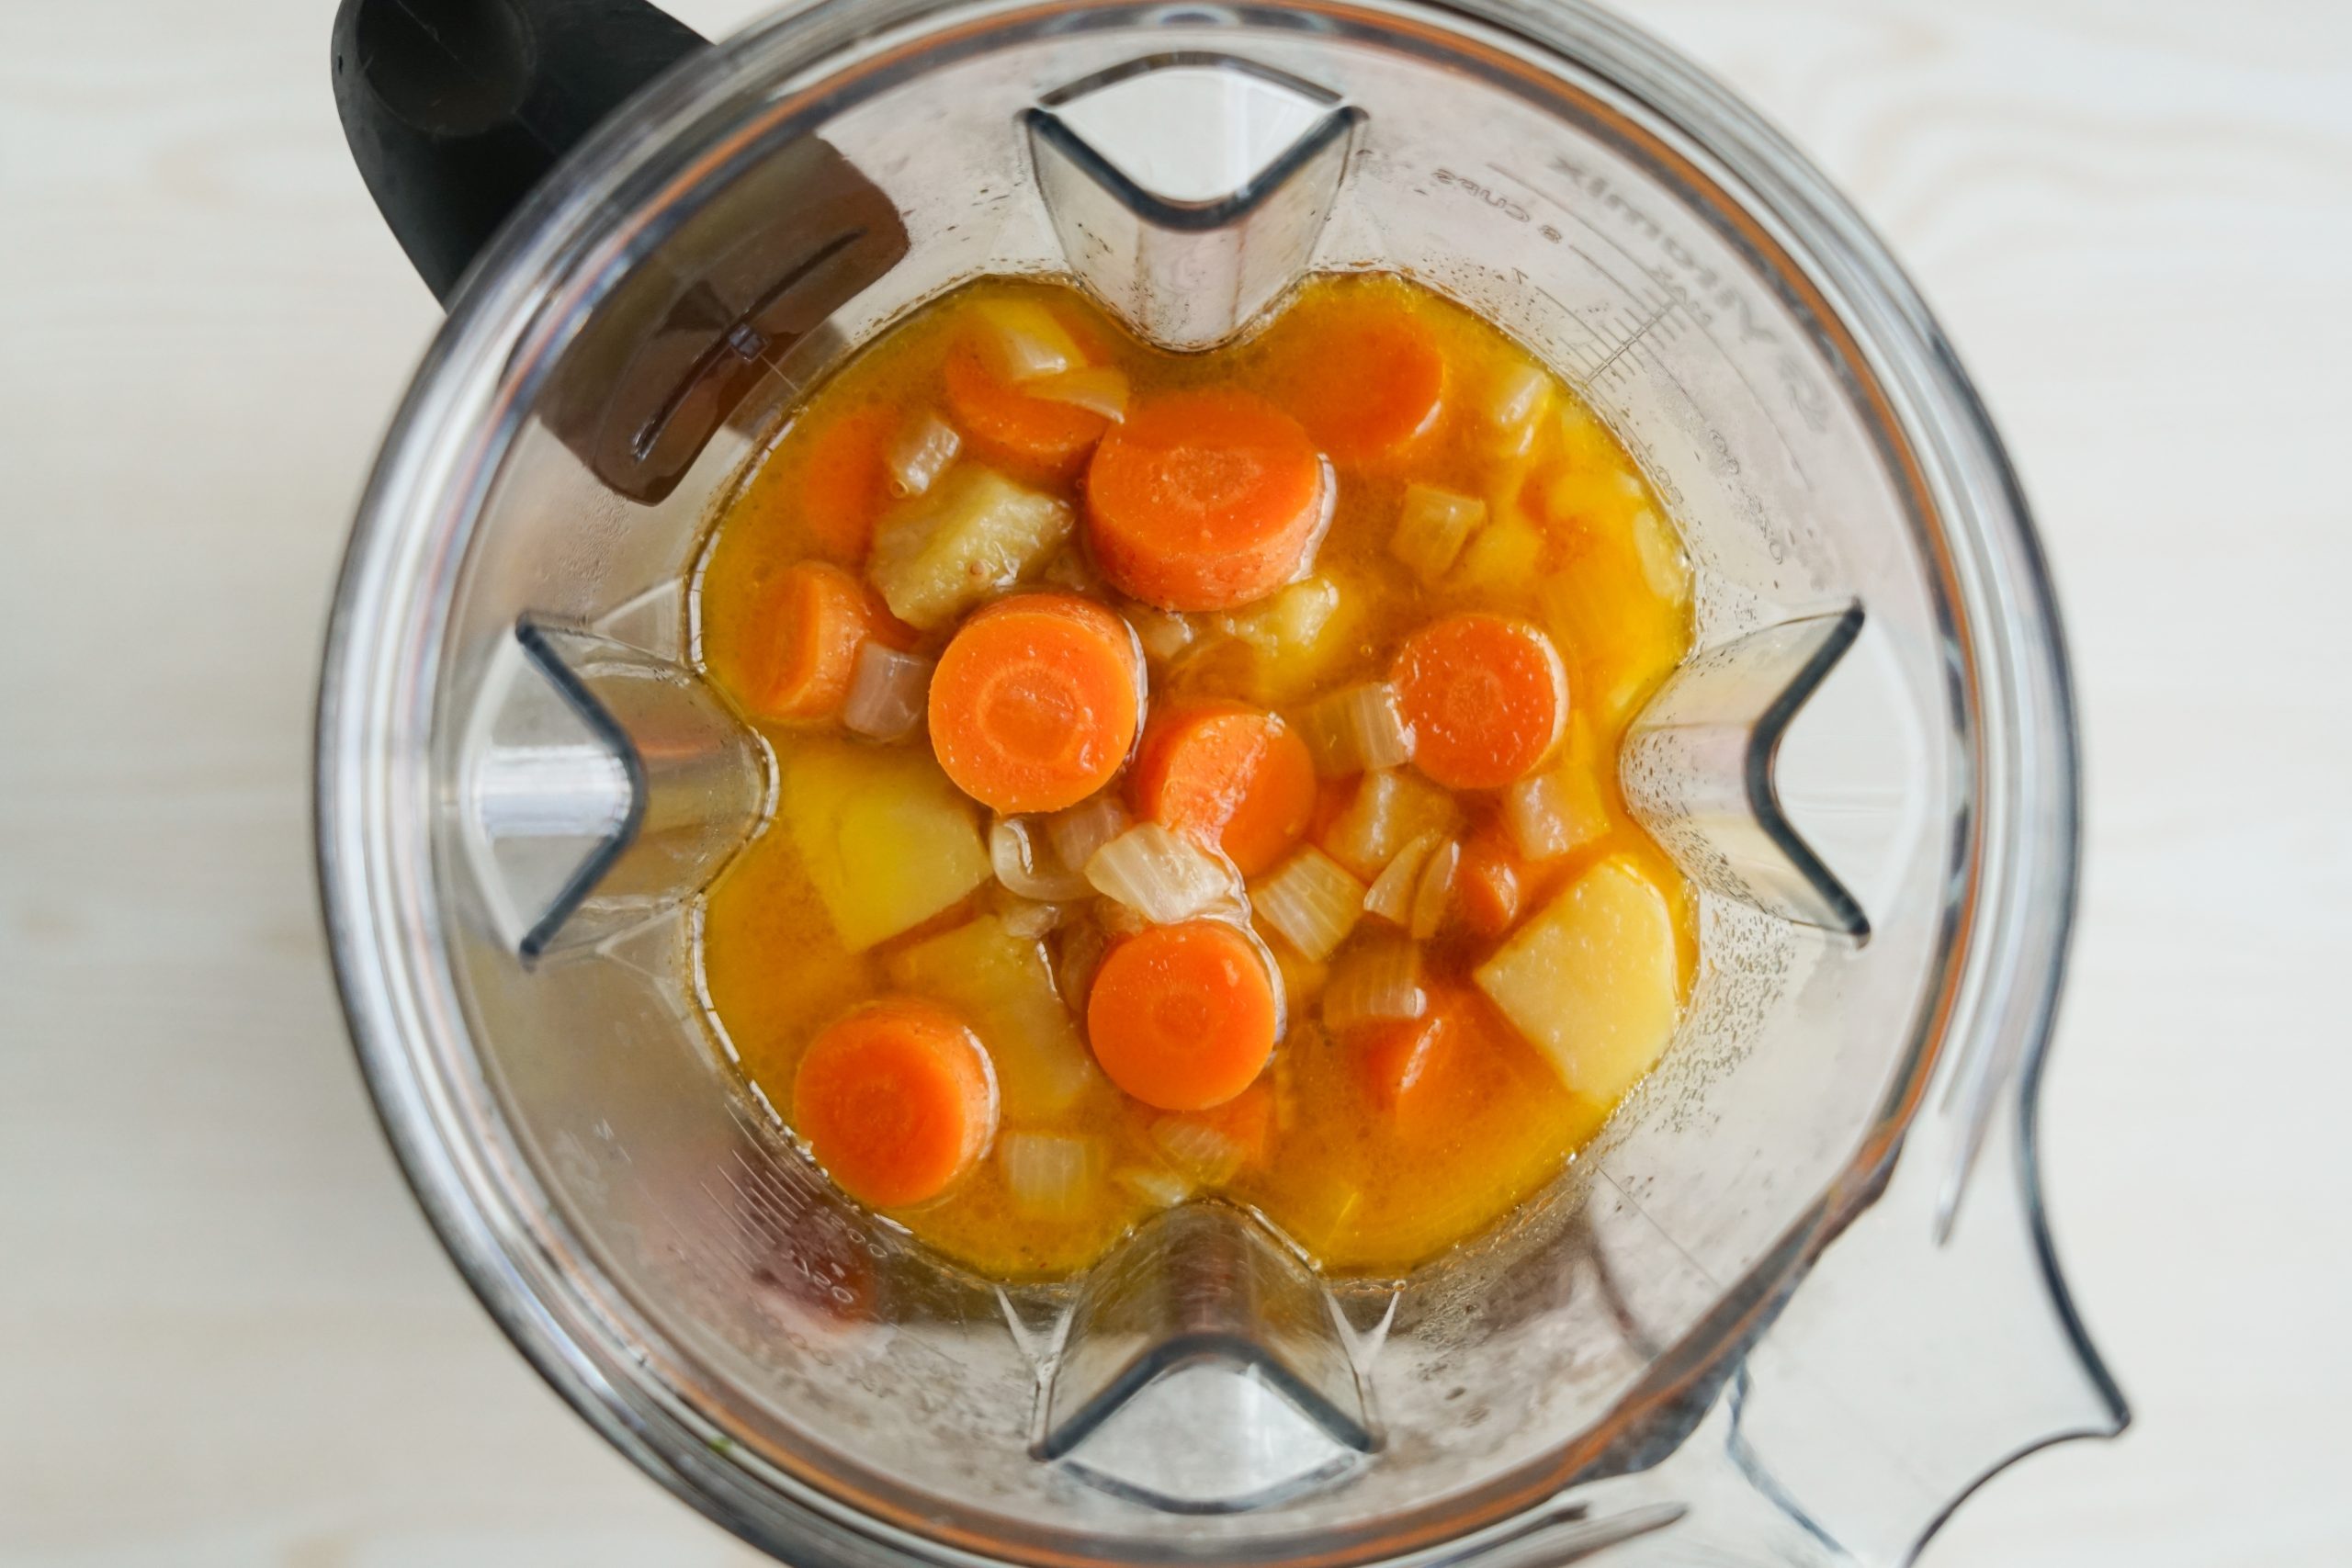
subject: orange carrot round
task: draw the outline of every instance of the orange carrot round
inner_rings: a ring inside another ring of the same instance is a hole
[[[1000,1108],[992,1067],[978,1038],[948,1010],[917,998],[891,998],[858,1009],[827,1027],[808,1048],[797,1067],[793,1096],[793,1122],[820,1166],[848,1194],[880,1208],[902,1207],[937,1197],[966,1176],[987,1150],[995,1134]]]
[[[761,624],[751,634],[758,652],[751,661],[752,687],[742,695],[753,716],[773,720],[800,722],[827,718],[840,712],[853,681],[859,646],[870,637],[901,649],[909,644],[906,632],[865,584],[833,564],[803,560],[784,570],[760,603]]]
[[[1331,490],[1318,452],[1296,421],[1260,397],[1236,390],[1172,394],[1136,407],[1098,446],[1087,476],[1087,525],[1094,558],[1106,579],[1130,596],[1168,611],[1226,610],[1261,598],[1295,576],[1327,516]]]
[[[1051,812],[1074,805],[1109,783],[1130,754],[1141,718],[1143,667],[1131,628],[1113,612],[1071,594],[1039,592],[1001,601],[972,615],[951,639],[935,670],[929,695],[929,728],[938,760],[951,780],[972,797],[1003,813]]]
[[[1165,1111],[1198,1111],[1223,1104],[1242,1093],[1267,1065],[1280,1027],[1280,1010],[1274,981],[1260,951],[1235,928],[1212,919],[1148,929],[1114,947],[1096,975],[1087,1004],[1088,1034],[1096,1059],[1114,1083],[1134,1098]]]
[[[1387,1021],[1363,1028],[1348,1044],[1374,1111],[1399,1133],[1419,1141],[1443,1122],[1444,1089],[1453,1076],[1453,1042],[1449,1016],[1434,1010],[1419,1019]]]
[[[1315,337],[1298,364],[1294,406],[1316,443],[1340,465],[1370,464],[1402,454],[1437,426],[1448,383],[1446,364],[1433,331],[1417,317],[1396,311],[1348,313]]]
[[[986,454],[1025,468],[1065,477],[1073,472],[1111,425],[1106,415],[1074,403],[1041,397],[1003,378],[972,333],[966,333],[950,347],[943,367],[944,388],[952,419]]]
[[[1236,702],[1216,702],[1155,715],[1146,728],[1130,781],[1130,801],[1136,813],[1226,854],[1245,877],[1267,869],[1304,836],[1317,807],[1317,780],[1311,753],[1299,735],[1278,716]]]
[[[887,453],[900,417],[889,407],[869,406],[850,412],[813,432],[801,471],[798,493],[799,513],[816,550],[829,559],[854,568],[865,558],[875,524],[890,502]]]
[[[1451,788],[1498,788],[1521,778],[1555,747],[1566,722],[1568,697],[1566,671],[1557,650],[1544,631],[1525,622],[1486,613],[1463,613],[1435,620],[1408,639],[1392,665],[1391,679],[1403,715],[1414,736],[1413,761],[1430,778]]]
[[[1483,998],[1462,987],[1437,988],[1423,1017],[1367,1026],[1342,1043],[1351,1053],[1373,1109],[1407,1143],[1428,1145],[1467,1134],[1481,1111],[1512,1092],[1512,1058]]]
[[[1504,832],[1491,823],[1466,840],[1456,868],[1453,891],[1456,906],[1469,929],[1483,939],[1501,935],[1516,922],[1528,893],[1532,873]]]

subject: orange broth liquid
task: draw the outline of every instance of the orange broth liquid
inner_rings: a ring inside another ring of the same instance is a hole
[[[1400,640],[1438,615],[1469,608],[1529,619],[1553,636],[1569,673],[1570,736],[1554,767],[1584,769],[1607,820],[1598,837],[1526,872],[1519,925],[1594,863],[1622,856],[1663,891],[1671,913],[1679,997],[1686,999],[1697,953],[1690,888],[1625,812],[1614,765],[1624,725],[1690,647],[1689,575],[1661,508],[1622,446],[1561,382],[1487,322],[1421,288],[1385,275],[1315,278],[1279,316],[1244,343],[1203,355],[1175,355],[1136,342],[1072,288],[1041,281],[982,280],[925,306],[858,353],[803,400],[718,519],[692,612],[705,672],[741,704],[761,649],[763,589],[794,562],[827,555],[855,570],[842,513],[893,505],[877,475],[842,477],[838,434],[858,420],[876,429],[946,410],[944,359],[986,300],[1043,300],[1094,360],[1124,371],[1134,399],[1212,385],[1260,392],[1306,423],[1346,358],[1329,351],[1363,325],[1407,314],[1427,324],[1445,359],[1444,397],[1436,424],[1401,453],[1336,468],[1337,504],[1311,571],[1336,592],[1336,609],[1308,640],[1270,644],[1250,606],[1229,614],[1159,615],[1102,588],[1085,560],[1083,523],[1028,586],[1079,585],[1135,621],[1148,647],[1185,646],[1148,659],[1148,700],[1230,697],[1293,716],[1316,697],[1384,676]],[[1071,1102],[1046,1116],[1007,1103],[999,1140],[1038,1132],[1083,1140],[1085,1181],[1052,1202],[1019,1201],[993,1153],[942,1198],[888,1216],[946,1256],[994,1278],[1044,1278],[1083,1268],[1158,1208],[1185,1191],[1219,1193],[1255,1210],[1329,1272],[1388,1273],[1405,1270],[1496,1223],[1554,1178],[1614,1108],[1578,1092],[1474,989],[1469,972],[1505,942],[1450,921],[1422,951],[1430,983],[1458,993],[1472,1028],[1439,1125],[1400,1130],[1377,1101],[1354,1047],[1319,1024],[1318,994],[1331,965],[1306,961],[1259,919],[1287,995],[1287,1029],[1254,1093],[1272,1098],[1265,1145],[1232,1169],[1171,1157],[1166,1114],[1128,1098],[1096,1072]],[[853,952],[842,938],[792,833],[793,788],[772,821],[708,892],[699,953],[707,1002],[751,1083],[790,1127],[795,1067],[816,1033],[857,1003],[929,983],[906,953],[1013,902],[990,880],[910,931]],[[1427,584],[1391,552],[1406,487],[1418,482],[1485,501],[1488,517],[1442,577]],[[959,463],[983,462],[1084,508],[1082,461],[1056,473],[967,436]],[[800,749],[874,749],[832,724],[760,724],[789,779]],[[1498,820],[1498,792],[1460,792],[1464,839]],[[1494,410],[1541,373],[1534,414],[1510,425]],[[1325,831],[1358,781],[1327,779],[1317,823]],[[1056,959],[1083,914],[1039,939]],[[889,749],[930,755],[922,730]],[[917,644],[935,657],[951,626]],[[1085,1009],[1061,998],[1082,1038]],[[1382,923],[1367,916],[1351,942]]]

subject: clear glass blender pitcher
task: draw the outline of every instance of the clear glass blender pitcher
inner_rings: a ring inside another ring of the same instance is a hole
[[[2048,1441],[2119,1430],[2124,1406],[2072,1313],[2039,1211],[2033,1112],[2074,898],[2077,780],[2065,662],[2040,556],[1998,443],[1932,320],[1873,237],[1792,150],[1709,80],[1622,22],[1570,0],[1355,0],[1277,6],[876,0],[793,8],[723,46],[616,0],[345,0],[335,61],[345,128],[388,219],[452,312],[396,420],[360,512],[332,626],[318,721],[321,873],[338,974],[368,1079],[422,1203],[483,1302],[554,1386],[648,1472],[746,1539],[797,1563],[1368,1562],[1899,1563],[1992,1472]],[[695,673],[693,579],[708,521],[799,390],[914,305],[982,273],[1068,276],[1157,343],[1200,348],[1246,332],[1306,271],[1401,270],[1480,311],[1551,363],[1614,425],[1670,507],[1696,567],[1699,652],[1642,715],[1623,760],[1628,799],[1702,890],[1702,966],[1686,1023],[1658,1073],[1548,1193],[1494,1232],[1402,1280],[1322,1280],[1250,1214],[1203,1202],[1170,1211],[1080,1280],[1008,1289],[968,1276],[835,1196],[737,1077],[696,990],[697,897],[769,811],[773,758]]]

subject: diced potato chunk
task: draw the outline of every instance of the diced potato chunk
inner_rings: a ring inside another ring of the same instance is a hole
[[[1658,600],[1645,585],[1646,569],[1629,538],[1613,536],[1589,539],[1571,568],[1544,581],[1538,596],[1541,617],[1571,662],[1571,687],[1580,710],[1603,736],[1613,736],[1678,663],[1686,643],[1685,622],[1680,605]]]
[[[1452,576],[1456,586],[1500,595],[1514,601],[1523,597],[1539,577],[1544,541],[1541,532],[1523,516],[1514,513],[1497,517],[1478,532],[1464,550]]]
[[[1366,772],[1347,807],[1334,819],[1323,840],[1324,849],[1362,881],[1374,882],[1404,848],[1425,834],[1449,836],[1462,825],[1462,812],[1449,793],[1415,773],[1400,769]]]
[[[1634,513],[1646,509],[1646,491],[1638,476],[1620,463],[1599,468],[1571,468],[1553,480],[1544,496],[1544,509],[1555,521],[1564,525],[1578,524],[1613,535],[1623,532]]]
[[[989,468],[968,465],[951,472],[928,492],[885,515],[876,526],[868,574],[894,615],[918,628],[934,629],[1039,571],[1069,537],[1075,523],[1072,509],[1056,497],[1025,488]]]
[[[1631,861],[1620,855],[1600,863],[1560,895],[1475,973],[1474,979],[1514,1026],[1547,1058],[1571,1091],[1599,1102],[1614,1102],[1655,1067],[1679,1022],[1679,977],[1672,916],[1665,894]]]
[[[845,947],[859,952],[922,922],[966,897],[992,872],[975,807],[946,780],[927,750],[871,748],[811,739],[793,744],[780,758],[782,790],[780,811],[807,874]]]
[[[894,986],[933,998],[956,1010],[978,1031],[994,1063],[1004,1115],[1014,1122],[1058,1113],[1073,1103],[1098,1077],[1091,1055],[1057,987],[1044,943],[1015,932],[1001,916],[983,917],[910,948],[890,960],[889,976]]]
[[[1361,606],[1340,581],[1326,576],[1312,576],[1288,585],[1249,610],[1225,617],[1225,629],[1251,651],[1246,677],[1249,694],[1261,702],[1287,702],[1316,687],[1352,645]]]

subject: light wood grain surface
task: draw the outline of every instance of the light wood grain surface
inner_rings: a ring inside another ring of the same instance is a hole
[[[366,1109],[329,984],[313,907],[306,774],[313,661],[345,520],[381,425],[437,319],[347,164],[327,87],[328,0],[0,0],[0,1562],[74,1564],[743,1564],[749,1554],[639,1479],[538,1384],[467,1295],[413,1208]],[[2352,1404],[2346,975],[2352,968],[2352,705],[2344,695],[2352,440],[2352,9],[2327,1],[1649,0],[1634,11],[1753,96],[1850,190],[1914,269],[1979,377],[2037,502],[2075,642],[2092,784],[2087,901],[2045,1120],[2052,1203],[2080,1303],[2139,1410],[2130,1436],[2032,1460],[1968,1505],[1926,1556],[1928,1568],[2327,1568],[2352,1561],[2344,1408]],[[754,9],[735,0],[679,0],[685,20],[727,31]]]

